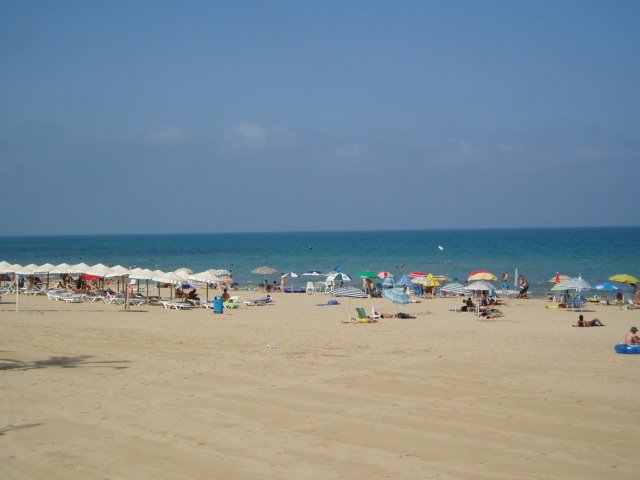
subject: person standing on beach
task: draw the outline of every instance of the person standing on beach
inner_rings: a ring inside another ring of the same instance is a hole
[[[287,282],[286,278],[286,274],[282,273],[284,274],[281,274],[281,290],[284,294],[286,286]]]
[[[626,335],[625,338],[624,343],[630,345],[640,345],[640,337],[638,337],[637,333],[638,329],[634,326],[632,326]]]
[[[509,273],[505,272],[504,274],[503,272],[503,284],[502,286],[505,291],[509,290],[509,283],[510,277]]]

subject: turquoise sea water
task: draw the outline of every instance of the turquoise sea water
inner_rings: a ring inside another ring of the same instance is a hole
[[[593,284],[604,281],[613,274],[624,273],[640,276],[640,227],[614,228],[520,229],[338,232],[146,235],[0,237],[0,260],[25,265],[31,263],[100,263],[165,270],[187,267],[196,272],[214,268],[231,269],[238,283],[259,282],[264,278],[250,273],[254,268],[264,265],[272,266],[283,272],[293,271],[299,273],[311,270],[329,271],[338,267],[348,274],[363,270],[388,271],[398,276],[416,270],[448,275],[463,282],[472,270],[487,269],[499,276],[508,271],[513,278],[515,268],[529,278],[533,291],[546,291],[547,282],[557,271],[572,276],[580,275]],[[288,283],[302,285],[309,279],[302,277]]]

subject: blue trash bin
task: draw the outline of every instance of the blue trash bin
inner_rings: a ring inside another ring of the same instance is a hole
[[[216,296],[214,300],[214,305],[213,312],[218,314],[222,314],[224,310],[224,304],[222,296]]]

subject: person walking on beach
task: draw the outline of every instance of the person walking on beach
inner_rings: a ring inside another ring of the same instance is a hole
[[[637,333],[638,329],[634,326],[632,326],[626,335],[625,338],[624,343],[630,345],[640,345],[640,337],[638,337]]]

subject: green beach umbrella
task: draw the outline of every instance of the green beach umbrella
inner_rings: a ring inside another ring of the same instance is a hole
[[[378,274],[374,272],[368,271],[362,271],[364,272],[359,272],[354,275],[361,278],[367,278],[376,279],[378,278]]]

